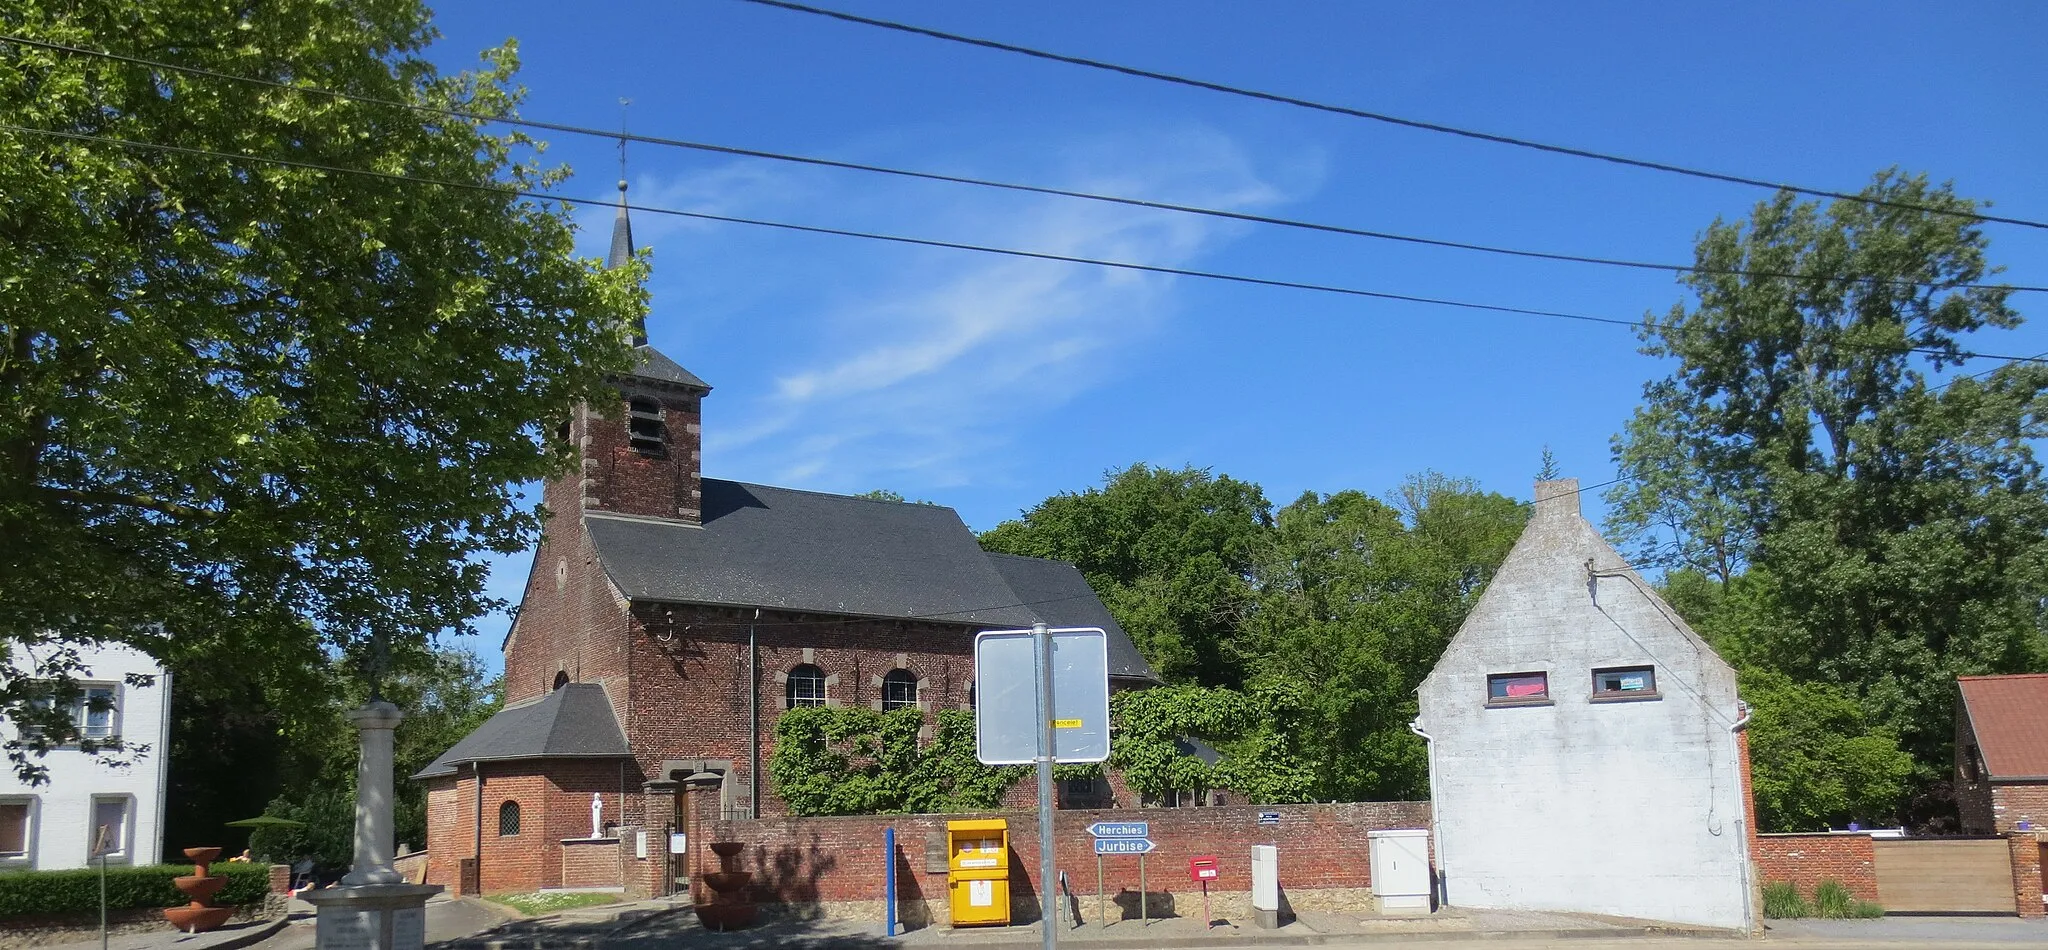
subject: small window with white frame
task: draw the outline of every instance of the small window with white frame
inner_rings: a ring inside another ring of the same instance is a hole
[[[126,861],[130,853],[129,842],[131,831],[132,800],[126,796],[97,796],[92,800],[90,818],[87,829],[87,861],[97,861],[103,854],[108,861]]]
[[[1647,700],[1659,698],[1654,669],[1651,665],[1597,669],[1593,671],[1593,689],[1591,699],[1595,701]]]
[[[79,739],[99,744],[116,741],[119,737],[120,686],[112,683],[82,683],[80,698],[74,708],[74,718]]]
[[[36,800],[33,796],[0,796],[0,866],[18,863],[32,863],[34,850]]]

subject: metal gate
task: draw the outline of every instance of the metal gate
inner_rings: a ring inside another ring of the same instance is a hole
[[[1880,839],[1873,841],[1876,880],[1880,903],[1889,913],[2015,913],[2016,909],[2010,850],[2005,838],[1952,838]]]

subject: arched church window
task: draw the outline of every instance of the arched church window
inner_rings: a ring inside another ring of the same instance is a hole
[[[916,674],[904,669],[895,669],[885,675],[882,686],[882,707],[885,711],[906,708],[916,708],[918,703],[918,682]]]
[[[570,681],[568,674],[564,671],[558,671],[555,675],[552,682],[551,690],[558,690],[567,685]]]
[[[665,453],[665,425],[661,404],[654,399],[636,397],[629,400],[629,441],[633,449],[643,454],[658,456]]]
[[[821,669],[812,664],[801,664],[788,673],[786,691],[786,708],[826,705],[825,688],[825,676]]]
[[[498,814],[498,834],[502,837],[518,836],[520,832],[521,814],[519,804],[515,801],[507,800],[501,804]]]

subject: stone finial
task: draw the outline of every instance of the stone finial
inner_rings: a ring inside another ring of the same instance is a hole
[[[1580,515],[1579,483],[1576,477],[1537,481],[1534,487],[1536,518],[1576,517]]]

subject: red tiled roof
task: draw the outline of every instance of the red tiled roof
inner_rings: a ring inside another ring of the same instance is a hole
[[[2048,777],[2048,673],[1993,676],[1966,676],[1958,678],[1964,704],[1990,778]]]

